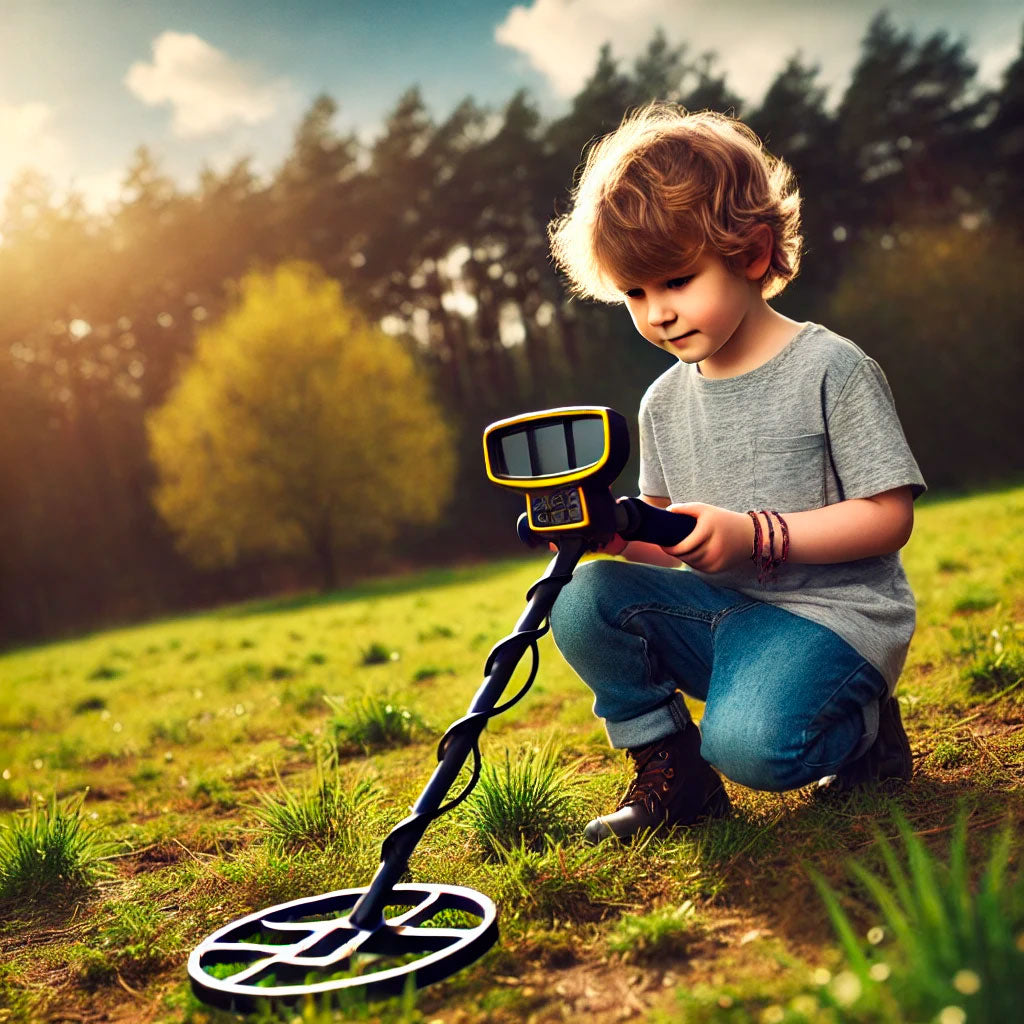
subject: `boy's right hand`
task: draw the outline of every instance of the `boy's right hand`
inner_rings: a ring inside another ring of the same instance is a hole
[[[697,522],[692,532],[679,544],[663,550],[699,570],[710,573],[719,572],[737,565],[750,558],[753,546],[753,525],[749,515],[702,503],[670,504],[668,511],[693,516]]]
[[[597,549],[598,553],[601,553],[614,556],[620,555],[630,543],[616,533],[606,544]]]

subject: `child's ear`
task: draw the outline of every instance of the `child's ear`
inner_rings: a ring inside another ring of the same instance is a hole
[[[759,280],[765,275],[771,263],[773,247],[773,238],[771,230],[767,225],[760,225],[755,232],[751,247],[748,252],[744,275],[748,280]]]

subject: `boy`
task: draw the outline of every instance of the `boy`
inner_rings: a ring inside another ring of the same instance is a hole
[[[624,303],[639,334],[677,360],[647,391],[640,406],[640,490],[648,503],[696,517],[696,528],[681,544],[665,549],[615,538],[606,550],[628,561],[597,560],[581,567],[554,607],[551,628],[560,651],[592,690],[613,747],[625,748],[637,773],[616,811],[589,822],[586,839],[625,838],[661,824],[689,824],[728,812],[730,805],[718,772],[747,787],[780,791],[829,777],[836,792],[875,782],[910,779],[913,760],[893,692],[915,625],[915,604],[897,553],[912,533],[914,499],[925,485],[904,437],[883,372],[858,347],[817,324],[791,321],[767,304],[797,273],[800,255],[799,198],[788,167],[767,154],[751,131],[731,118],[654,104],[628,117],[590,151],[570,212],[550,225],[553,257],[580,295]],[[691,721],[681,694],[706,702],[700,729]]]

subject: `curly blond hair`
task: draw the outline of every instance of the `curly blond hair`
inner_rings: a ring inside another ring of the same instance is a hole
[[[693,114],[668,103],[652,103],[627,115],[617,129],[591,146],[573,194],[572,211],[552,221],[548,228],[553,260],[569,279],[575,294],[610,302],[622,301],[624,286],[675,274],[710,248],[736,270],[764,251],[765,227],[771,232],[771,260],[760,282],[765,299],[777,295],[798,272],[802,239],[800,232],[800,198],[791,168],[765,150],[755,134],[737,119],[708,111]]]

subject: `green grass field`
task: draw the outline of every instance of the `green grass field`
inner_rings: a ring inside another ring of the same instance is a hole
[[[467,884],[496,899],[502,939],[481,961],[447,981],[391,1003],[288,1012],[281,1019],[451,1022],[596,1020],[800,1022],[804,1021],[997,1020],[999,997],[1024,999],[1024,888],[1020,863],[1024,758],[1024,487],[960,498],[923,500],[904,560],[919,601],[919,627],[898,693],[915,755],[915,780],[903,792],[860,794],[845,803],[824,803],[808,791],[764,795],[730,786],[734,817],[630,846],[584,847],[579,834],[590,816],[612,807],[628,775],[620,755],[609,750],[587,693],[545,637],[539,677],[525,700],[491,723],[482,740],[491,805],[462,808],[431,826],[410,864],[413,880]],[[236,1017],[204,1008],[189,992],[184,961],[198,941],[235,917],[284,900],[368,883],[378,862],[380,840],[406,813],[434,767],[437,737],[469,705],[491,645],[510,631],[545,560],[533,558],[380,582],[333,595],[245,605],[3,654],[0,672],[0,1021],[227,1021]],[[531,771],[504,808],[499,789],[517,769]],[[841,910],[837,933],[821,884]]]

